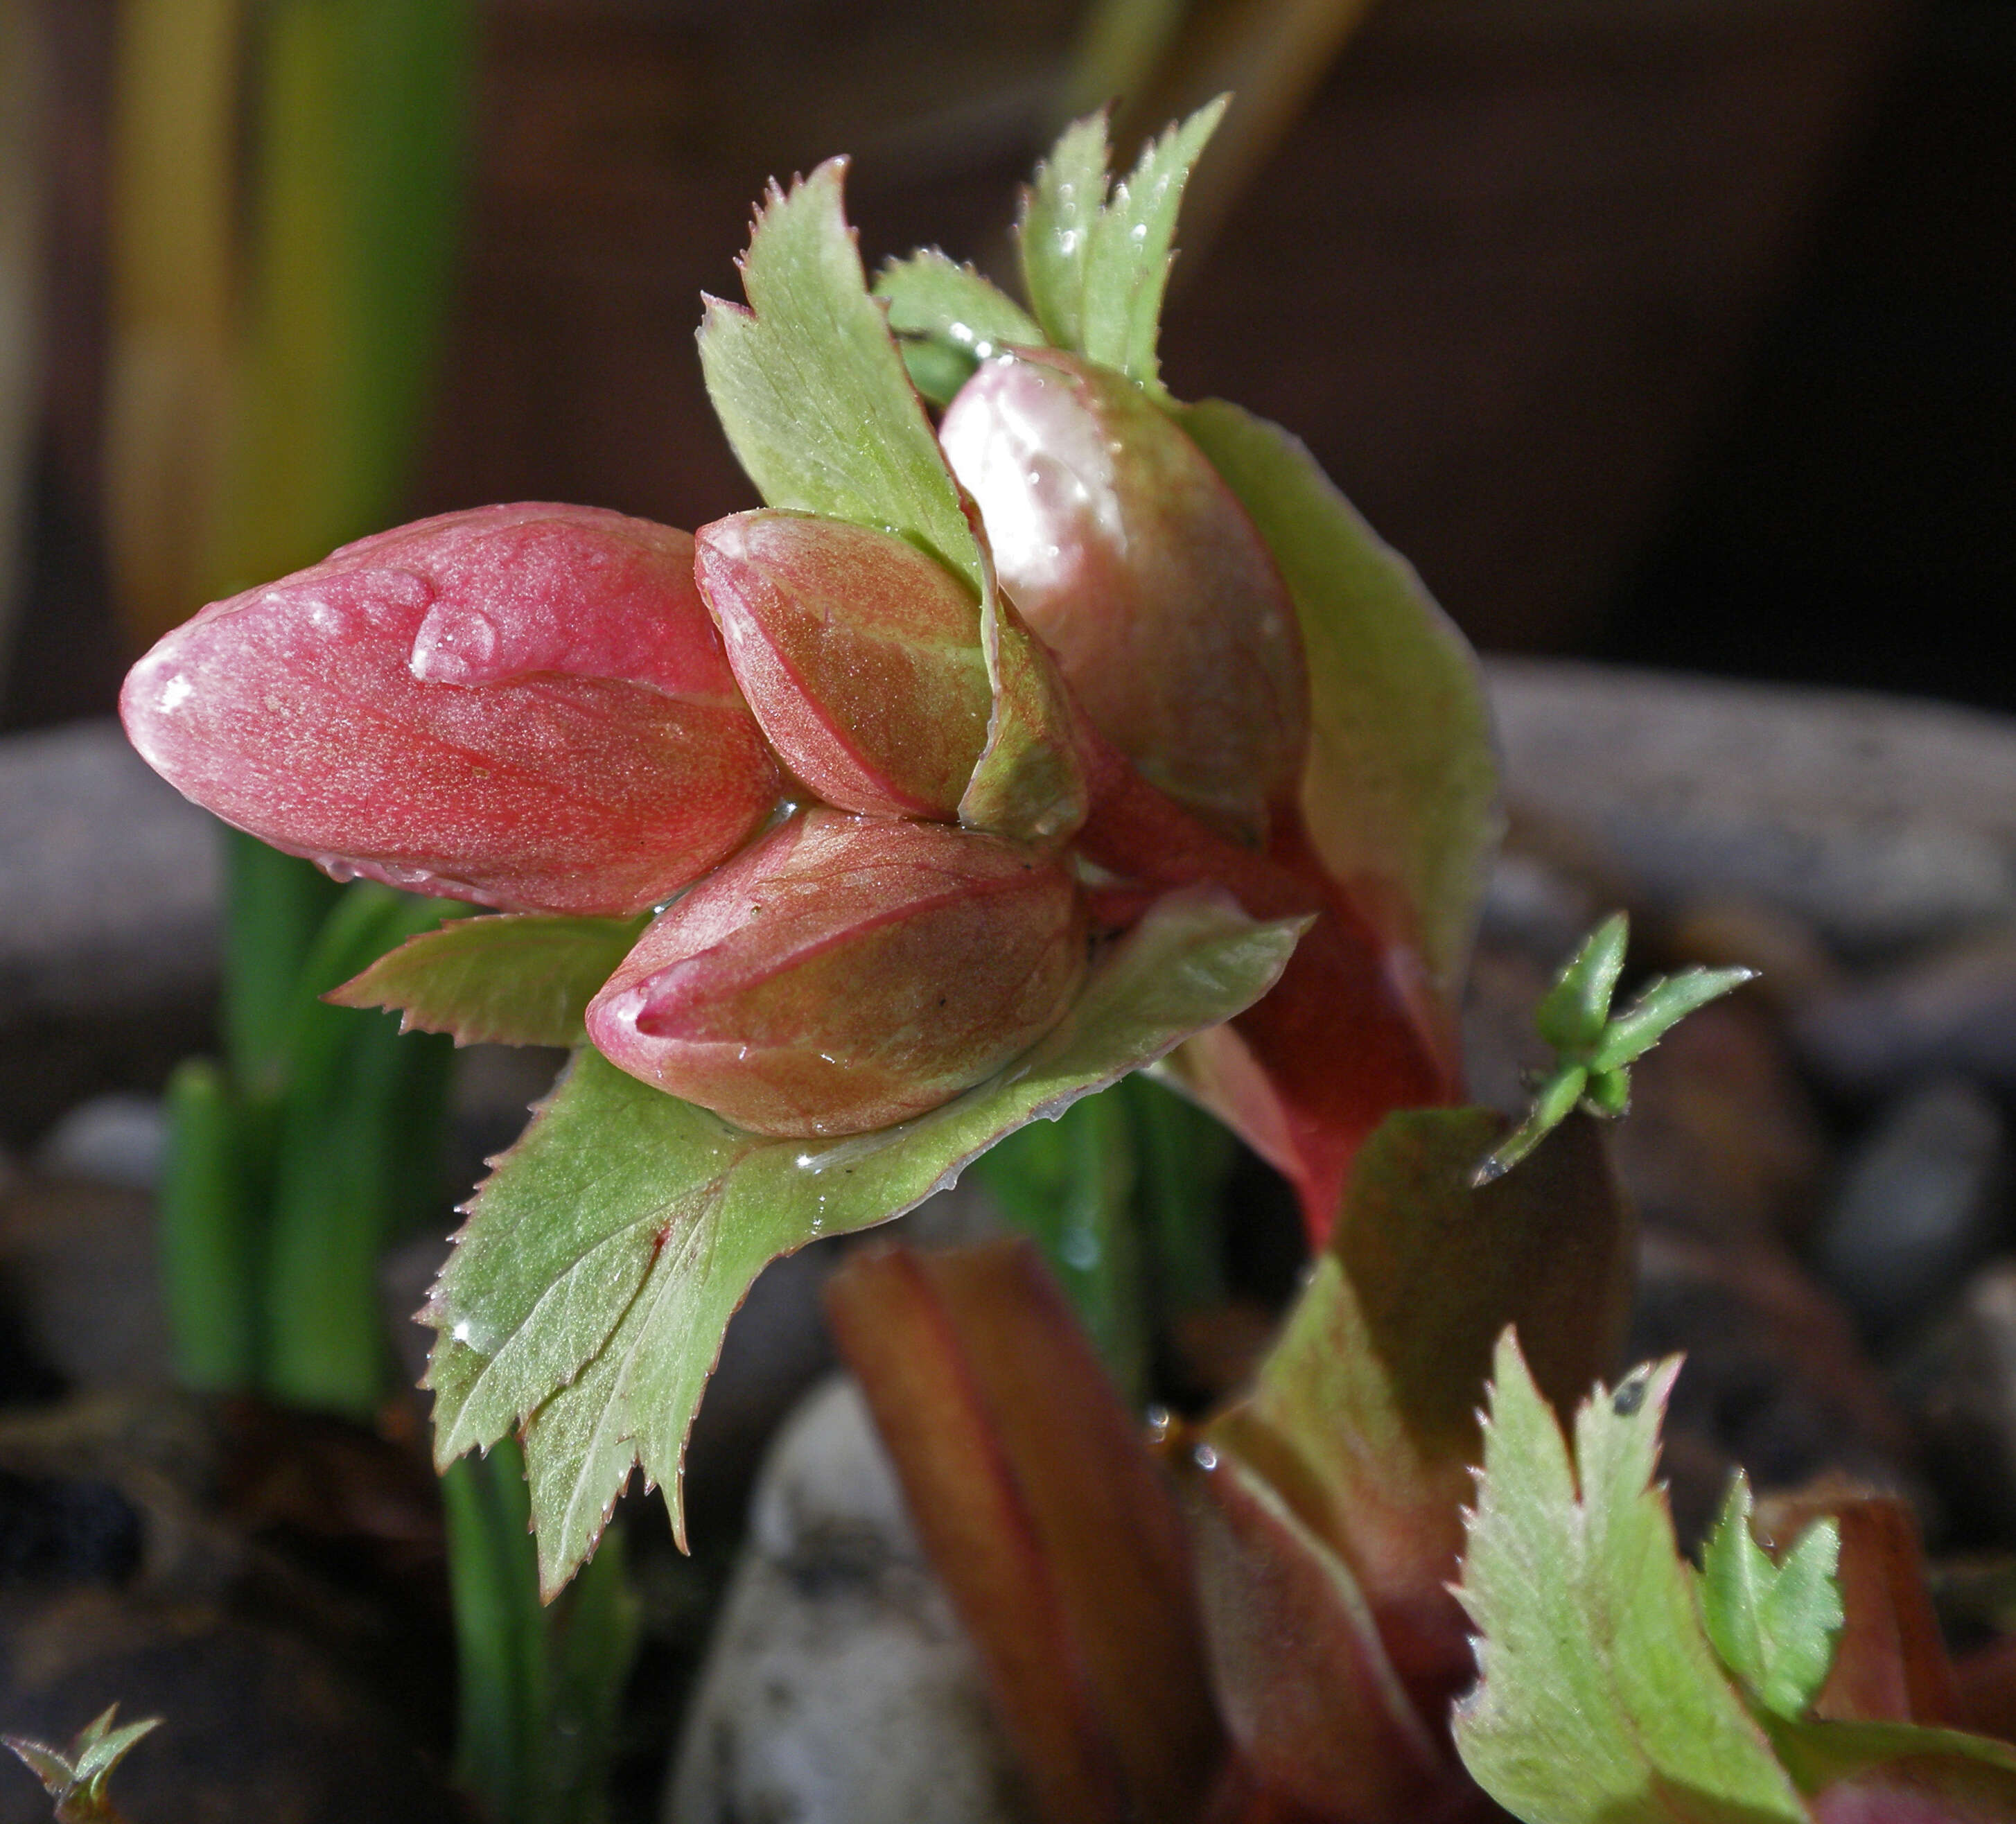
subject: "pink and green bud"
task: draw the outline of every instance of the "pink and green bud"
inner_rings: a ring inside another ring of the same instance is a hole
[[[992,700],[974,593],[941,564],[895,534],[837,520],[772,509],[735,514],[696,533],[697,581],[721,631],[734,673],[772,745],[792,772],[826,803],[873,815],[952,818],[985,743]]]
[[[1296,612],[1275,563],[1245,512],[1196,444],[1136,385],[1121,376],[1057,350],[1032,350],[984,365],[954,400],[942,423],[940,441],[959,480],[978,502],[1005,591],[1053,653],[1093,722],[1157,786],[1221,829],[1251,841],[1265,834],[1271,808],[1292,793],[1308,743],[1309,692]]]
[[[687,534],[610,512],[565,505],[514,505],[445,515],[359,541],[306,570],[211,606],[160,642],[127,678],[121,711],[133,745],[176,788],[237,827],[337,873],[513,909],[617,916],[660,903],[741,847],[771,810],[781,783],[692,579],[693,543]]]
[[[816,808],[785,823],[664,912],[589,1006],[587,1030],[597,1048],[621,1069],[750,1130],[772,1135],[837,1135],[873,1130],[925,1113],[994,1074],[1053,1025],[1075,994],[1085,970],[1085,919],[1075,881],[1065,865],[1002,840],[940,824],[868,818]]]

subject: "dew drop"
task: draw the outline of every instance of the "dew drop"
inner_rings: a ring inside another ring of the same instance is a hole
[[[1207,1444],[1199,1444],[1193,1452],[1193,1460],[1199,1469],[1208,1473],[1215,1470],[1219,1463],[1218,1455],[1214,1448]]]

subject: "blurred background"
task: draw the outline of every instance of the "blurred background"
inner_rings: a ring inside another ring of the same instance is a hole
[[[340,539],[414,514],[513,497],[588,501],[690,526],[751,502],[706,408],[690,339],[701,290],[731,293],[749,205],[765,180],[851,152],[852,209],[870,263],[927,239],[1005,275],[1012,185],[1071,110],[1119,94],[1123,140],[1224,86],[1240,96],[1186,221],[1165,365],[1179,394],[1233,396],[1294,427],[1481,645],[2016,702],[1997,637],[2016,572],[2016,7],[1993,0],[1025,0],[963,8],[888,0],[7,0],[0,271],[0,725],[21,729],[106,711],[135,643],[214,595],[315,559]]]

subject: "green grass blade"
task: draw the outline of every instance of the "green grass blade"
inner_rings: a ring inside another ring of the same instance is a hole
[[[1136,1199],[1143,1241],[1149,1255],[1150,1283],[1162,1311],[1172,1313],[1196,1310],[1222,1302],[1225,1294],[1221,1195],[1237,1150],[1232,1133],[1211,1114],[1143,1074],[1136,1073],[1115,1088],[1129,1116],[1138,1172]]]
[[[1054,1121],[1036,1121],[1003,1139],[975,1165],[982,1182],[1013,1221],[1035,1239],[1066,1290],[1107,1367],[1130,1399],[1146,1390],[1148,1347],[1141,1246],[1134,1214],[1136,1163],[1130,1108],[1115,1088],[1083,1099]]]
[[[258,1372],[257,1236],[245,1167],[246,1127],[223,1072],[208,1060],[189,1060],[178,1067],[168,1084],[166,1100],[167,1148],[161,1183],[157,1233],[161,1279],[178,1376],[185,1384],[204,1390],[241,1390],[255,1385]]]
[[[459,1682],[457,1779],[499,1824],[535,1824],[548,1700],[545,1621],[538,1602],[536,1550],[531,1536],[522,1453],[515,1441],[504,1441],[484,1457],[460,1460],[442,1475],[451,1597],[457,1641]]]

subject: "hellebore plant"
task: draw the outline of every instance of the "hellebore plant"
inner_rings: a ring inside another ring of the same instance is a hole
[[[1025,192],[1019,229],[1028,308],[934,251],[891,264],[870,292],[841,208],[838,160],[766,200],[741,267],[748,306],[707,300],[700,352],[717,414],[766,505],[686,534],[587,508],[519,505],[449,515],[352,544],[314,568],[206,609],[134,668],[122,706],[135,744],[169,779],[243,829],[329,869],[491,908],[410,938],[332,996],[461,1040],[571,1046],[567,1072],[478,1191],[428,1308],[437,1460],[521,1439],[542,1586],[555,1592],[591,1553],[634,1466],[664,1488],[679,1535],[683,1444],[729,1316],[769,1260],[909,1209],[995,1145],[1003,1203],[1046,1240],[1078,1315],[1026,1242],[938,1255],[863,1251],[835,1277],[830,1312],[1047,1817],[1397,1823],[1489,1815],[1488,1793],[1528,1820],[2016,1816],[2011,1750],[1934,1729],[1944,1661],[1895,1504],[1857,1495],[1774,1563],[1734,1503],[1696,1581],[1647,1483],[1668,1367],[1627,1379],[1582,1409],[1574,1462],[1552,1420],[1614,1369],[1634,1256],[1596,1119],[1622,1113],[1631,1060],[1743,972],[1679,976],[1611,1016],[1626,935],[1620,920],[1596,933],[1540,1011],[1561,1059],[1521,1128],[1459,1102],[1454,1003],[1499,816],[1487,713],[1473,657],[1413,578],[1287,434],[1224,402],[1175,401],[1159,376],[1156,332],[1183,185],[1221,111],[1214,104],[1110,178],[1103,120],[1072,126]],[[1150,1067],[1278,1167],[1299,1195],[1312,1273],[1248,1390],[1194,1424],[1165,1419],[1151,1447],[1117,1388],[1143,1379],[1140,1325],[1095,1263],[1151,1246],[1169,1285],[1208,1297],[1214,1270],[1196,1236],[1129,1232],[1131,1168],[1183,1200],[1211,1168],[1162,1089],[1083,1099]]]
[[[430,1308],[439,1459],[522,1434],[548,1590],[589,1553],[635,1462],[676,1498],[682,1443],[728,1317],[769,1258],[909,1208],[1008,1132],[1155,1062],[1290,1175],[1319,1239],[1354,1152],[1388,1110],[1454,1097],[1451,1002],[1497,814],[1482,692],[1462,642],[1291,438],[1228,405],[1179,405],[1157,377],[1155,332],[1183,182],[1218,115],[1214,106],[1154,145],[1108,196],[1103,122],[1074,128],[1027,198],[1022,237],[1034,315],[936,254],[892,265],[871,296],[841,211],[839,160],[765,202],[743,264],[748,308],[708,300],[700,351],[729,441],[769,505],[687,534],[589,508],[528,505],[457,513],[359,541],[309,570],[207,608],[134,667],[121,705],[135,745],[172,782],[239,828],[328,869],[493,908],[412,938],[332,998],[403,1009],[408,1025],[476,1040],[574,1047],[564,1078],[480,1191]],[[940,438],[920,394],[967,369]]]

